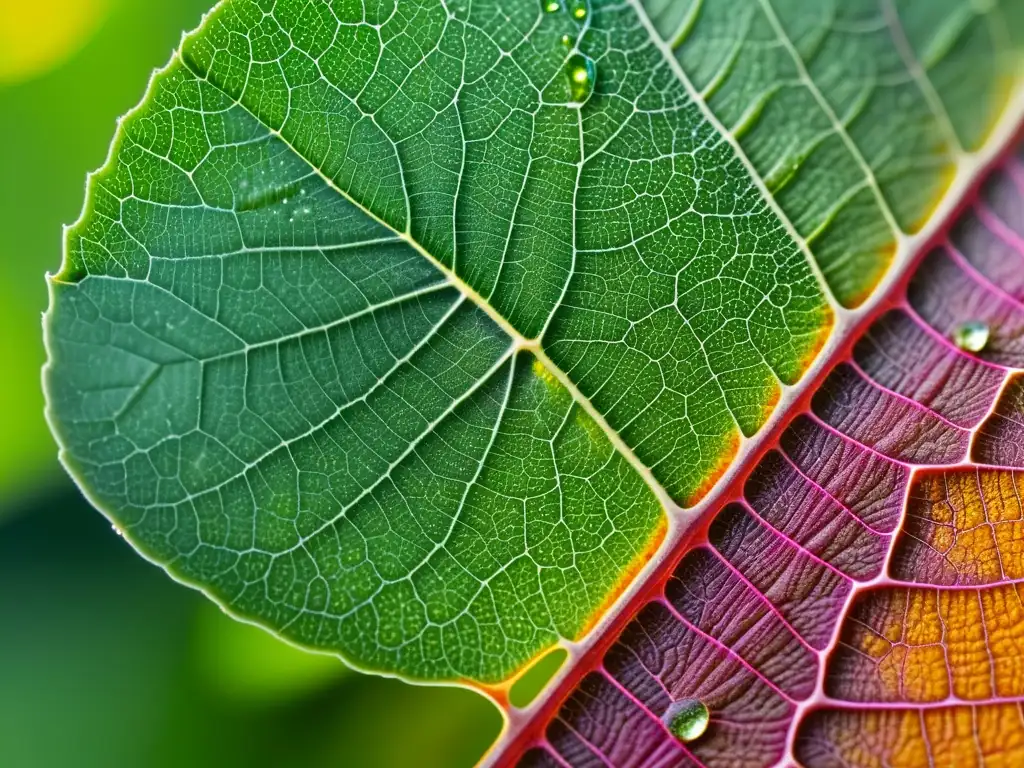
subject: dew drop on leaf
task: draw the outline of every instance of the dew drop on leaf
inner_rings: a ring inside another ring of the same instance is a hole
[[[581,21],[587,18],[588,12],[587,4],[582,0],[576,0],[571,7],[571,15],[576,19]]]
[[[559,11],[561,7],[560,4],[560,0],[541,0],[541,4],[542,8],[545,13],[554,13]]]
[[[596,77],[596,63],[588,57],[578,53],[571,56],[568,61],[568,76],[572,103],[583,104],[592,94]]]
[[[972,320],[961,323],[954,328],[952,338],[956,346],[962,350],[976,353],[982,351],[986,346],[989,340],[990,332],[989,326],[981,321]]]
[[[561,38],[561,43],[564,47],[568,48],[572,48],[574,44],[574,38],[568,34],[563,34]]]
[[[667,710],[663,718],[670,732],[682,742],[689,743],[701,737],[708,728],[710,717],[710,711],[704,703],[696,699],[686,699],[673,703]]]

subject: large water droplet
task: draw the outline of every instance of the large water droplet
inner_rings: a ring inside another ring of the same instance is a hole
[[[582,104],[591,96],[596,78],[596,65],[594,61],[586,56],[578,53],[571,56],[568,61],[568,75],[571,98],[572,102]]]
[[[573,1],[570,7],[571,15],[576,19],[581,21],[586,19],[589,11],[585,0],[573,0]]]
[[[710,717],[710,712],[704,703],[696,699],[685,699],[673,703],[665,713],[663,720],[671,733],[682,742],[687,743],[694,741],[703,735],[708,728]]]
[[[556,13],[561,9],[560,0],[541,0],[541,7],[545,13]]]
[[[981,321],[970,320],[959,324],[953,330],[952,338],[957,347],[963,350],[975,353],[982,351],[988,343],[990,335],[990,329],[988,325]]]

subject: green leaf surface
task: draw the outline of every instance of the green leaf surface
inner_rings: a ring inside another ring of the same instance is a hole
[[[646,0],[645,6],[680,65],[722,125],[733,135],[800,237],[805,239],[834,295],[846,307],[861,304],[890,265],[895,252],[894,233],[915,234],[927,223],[965,153],[980,150],[1016,82],[1024,26],[1018,1],[974,3],[957,0],[854,0],[850,2],[810,2],[806,0],[737,0],[733,3],[698,0]]]
[[[826,344],[836,318],[871,295],[904,238],[926,219],[955,172],[963,146],[979,144],[1007,96],[992,76],[966,90],[951,76],[926,89],[910,58],[959,73],[971,34],[951,26],[965,4],[908,21],[903,45],[881,47],[859,4],[682,2],[645,10],[636,4],[512,2],[234,0],[220,4],[153,81],[145,102],[122,122],[109,162],[90,182],[86,210],[69,233],[47,320],[49,412],[67,465],[89,495],[143,553],[229,608],[305,646],[339,653],[358,667],[424,679],[500,684],[557,641],[581,638],[661,543],[669,518],[703,500]]]

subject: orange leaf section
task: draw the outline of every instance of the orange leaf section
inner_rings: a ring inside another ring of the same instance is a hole
[[[853,610],[829,670],[827,690],[831,697],[852,701],[928,703],[951,700],[970,701],[1024,696],[1024,605],[1019,585],[1013,584],[974,589],[892,588],[869,593]]]
[[[892,568],[894,577],[901,580],[951,585],[991,584],[1024,578],[1024,513],[1021,500],[1024,496],[1024,477],[1019,471],[972,469],[923,475],[915,485],[908,503],[907,515],[893,560]]]
[[[921,711],[825,711],[812,716],[798,745],[798,757],[804,764],[870,768],[1018,768],[1024,764],[1024,713],[1019,703],[976,707],[961,706]]]

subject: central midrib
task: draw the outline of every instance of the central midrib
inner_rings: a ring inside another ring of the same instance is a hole
[[[860,329],[865,329],[888,305],[891,298],[899,292],[915,264],[927,253],[927,246],[962,203],[968,193],[1013,140],[1024,120],[1024,91],[1017,88],[981,150],[972,154],[958,153],[955,176],[924,227],[913,235],[907,235],[897,228],[893,233],[897,248],[889,268],[866,302],[854,310],[843,307],[834,299],[806,243],[774,199],[738,142],[723,126],[686,76],[668,44],[660,36],[638,0],[628,0],[649,36],[703,115],[733,148],[765,200],[806,257],[837,319],[824,347],[797,383],[784,387],[779,402],[759,432],[750,438],[741,436],[741,445],[729,468],[699,503],[685,510],[672,503],[678,514],[669,514],[669,530],[660,548],[584,641],[568,645],[569,657],[547,687],[526,709],[506,714],[507,727],[481,762],[481,768],[511,767],[520,756],[515,747],[524,748],[522,736],[545,724],[560,702],[590,668],[580,660],[597,657],[642,601],[652,587],[665,576],[687,542],[689,533],[712,511],[719,508],[790,420],[791,416],[848,349]]]
[[[789,424],[808,405],[810,396],[868,327],[894,304],[894,299],[901,295],[913,270],[929,252],[929,247],[944,225],[994,163],[1006,152],[1024,118],[1024,93],[1019,93],[1012,108],[1008,110],[1000,127],[998,140],[994,140],[955,187],[957,193],[944,199],[941,213],[935,216],[921,236],[911,239],[913,247],[900,273],[890,272],[885,284],[841,336],[834,335],[829,345],[798,385],[799,393],[786,407],[778,409],[760,433],[752,439],[750,449],[733,464],[728,474],[700,504],[688,510],[686,522],[673,526],[659,550],[607,615],[584,641],[566,645],[570,657],[545,690],[528,708],[508,713],[509,726],[480,763],[480,768],[513,768],[524,751],[543,735],[543,730],[563,701],[595,666],[638,610],[655,596],[690,545],[690,533],[697,530],[727,503],[741,497],[742,488],[748,474]]]

